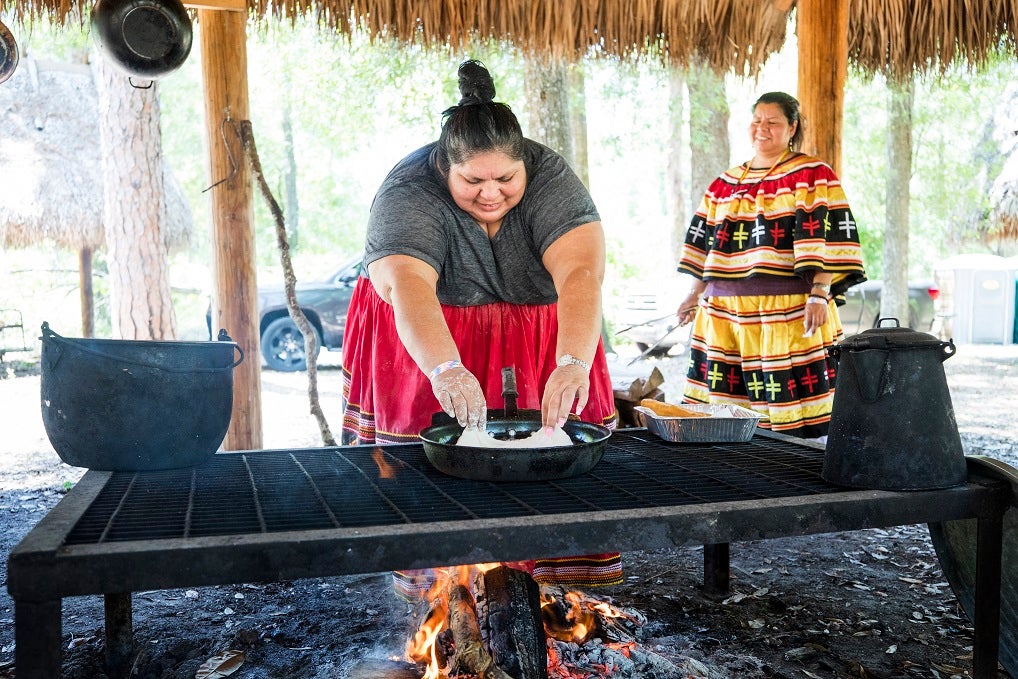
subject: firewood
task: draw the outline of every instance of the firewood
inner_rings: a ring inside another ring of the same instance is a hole
[[[483,573],[483,596],[478,595],[478,606],[485,610],[481,620],[487,632],[488,647],[497,665],[515,679],[547,679],[547,646],[541,615],[540,587],[528,573],[504,566],[500,566]]]
[[[449,626],[452,632],[455,646],[455,665],[459,670],[475,674],[481,679],[514,679],[496,665],[492,657],[485,648],[481,635],[474,598],[467,587],[458,584],[451,587],[448,598],[450,615]]]

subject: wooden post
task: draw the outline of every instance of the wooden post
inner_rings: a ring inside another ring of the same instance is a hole
[[[798,70],[798,97],[806,124],[802,149],[805,153],[816,156],[830,165],[840,174],[842,129],[844,101],[844,84],[847,77],[847,48],[848,0],[799,0],[797,4]]]
[[[212,335],[223,327],[244,351],[245,359],[234,371],[234,390],[232,418],[223,446],[226,450],[260,449],[262,445],[259,340],[253,218],[253,190],[250,172],[245,159],[237,122],[249,119],[246,42],[246,12],[217,9],[198,9],[202,46],[201,50],[205,100],[206,133],[210,160],[209,190],[212,225],[212,243],[215,292],[213,298]]]

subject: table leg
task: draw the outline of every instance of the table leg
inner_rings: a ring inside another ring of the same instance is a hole
[[[727,594],[730,589],[730,547],[729,543],[704,544],[704,586],[707,591],[714,594]]]
[[[105,658],[107,670],[114,677],[125,677],[129,673],[134,652],[132,621],[132,605],[131,592],[126,593],[109,593],[104,596],[106,649]]]
[[[15,600],[15,665],[18,679],[60,679],[62,672],[62,646],[61,642],[62,626],[62,599],[40,602],[28,602]]]
[[[973,665],[973,679],[995,679],[998,675],[997,671],[999,652],[1000,614],[1000,593],[1002,572],[1003,515],[978,518],[976,545],[976,567],[973,622],[974,626]]]

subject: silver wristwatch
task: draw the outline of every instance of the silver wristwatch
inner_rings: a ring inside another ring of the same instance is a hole
[[[581,367],[585,370],[589,371],[591,366],[586,362],[570,354],[564,354],[557,359],[557,366],[576,365]]]

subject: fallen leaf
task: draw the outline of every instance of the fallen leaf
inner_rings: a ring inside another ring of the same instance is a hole
[[[885,653],[890,654],[896,653],[897,649],[897,645],[895,644],[890,645],[885,651]]]
[[[233,673],[242,666],[245,660],[245,655],[243,651],[233,650],[227,650],[220,654],[212,657],[205,661],[198,669],[194,679],[216,679],[227,676]]]

